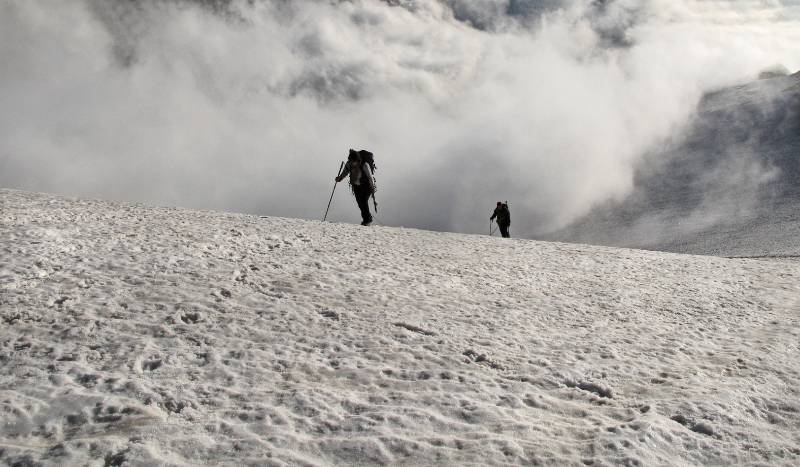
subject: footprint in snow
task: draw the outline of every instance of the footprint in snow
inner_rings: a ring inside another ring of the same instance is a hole
[[[177,414],[181,413],[183,409],[193,405],[189,402],[179,400],[169,397],[164,401],[163,406],[166,410],[172,413],[177,413]]]
[[[190,312],[182,315],[181,318],[182,321],[187,324],[194,324],[200,321],[201,321],[202,317],[200,313],[194,312]]]
[[[245,283],[247,276],[246,272],[242,271],[236,271],[233,276],[234,281],[237,282],[241,283]]]
[[[695,422],[689,419],[681,414],[676,414],[671,417],[671,421],[672,420],[684,426],[690,430],[694,432],[708,436],[714,437],[718,437],[714,431],[712,426],[706,421]]]
[[[327,309],[319,312],[320,315],[326,318],[331,319],[337,321],[339,320],[339,314],[332,310],[327,310]]]
[[[97,385],[100,376],[96,374],[84,373],[86,374],[78,374],[74,376],[74,380],[78,383],[87,388],[91,388]]]
[[[57,306],[61,307],[66,301],[70,300],[70,297],[65,296],[61,296],[52,300],[50,306]]]
[[[228,289],[222,288],[217,292],[218,291],[211,292],[211,296],[215,298],[217,302],[221,301],[223,299],[227,299],[231,298],[232,294]]]
[[[144,371],[156,371],[162,364],[162,360],[160,359],[154,359],[142,362],[141,366]]]
[[[471,349],[468,349],[461,354],[465,356],[469,359],[468,362],[480,363],[489,366],[491,369],[500,370],[506,369],[502,365],[488,358],[486,354],[479,354]]]
[[[596,383],[581,381],[566,380],[564,383],[567,387],[572,388],[576,388],[588,392],[592,393],[600,397],[609,399],[613,398],[613,393],[612,389],[606,386]]]
[[[437,335],[432,331],[426,330],[417,326],[409,324],[402,322],[397,322],[392,324],[395,326],[400,327],[412,332],[413,332],[427,336],[433,336]]]

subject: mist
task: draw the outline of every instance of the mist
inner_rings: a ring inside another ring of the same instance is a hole
[[[800,2],[792,1],[495,1],[484,0],[356,1],[86,1],[0,0],[0,183],[3,187],[167,205],[315,219],[322,218],[339,164],[350,148],[371,150],[376,155],[380,224],[483,234],[495,201],[508,199],[512,210],[512,236],[530,236],[560,228],[602,203],[624,198],[632,189],[635,169],[652,150],[681,135],[705,92],[755,79],[762,70],[779,64],[791,70],[800,69]],[[359,213],[345,183],[338,186],[329,219],[355,222]]]

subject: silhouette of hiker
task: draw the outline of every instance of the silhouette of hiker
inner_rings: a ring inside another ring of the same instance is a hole
[[[495,209],[491,217],[490,216],[490,221],[496,219],[497,224],[500,230],[502,237],[506,238],[510,238],[510,235],[508,229],[510,225],[510,212],[507,204],[502,202],[498,201]]]
[[[357,204],[361,212],[362,220],[361,225],[365,226],[370,225],[373,219],[369,209],[369,199],[375,190],[375,184],[370,164],[364,162],[358,152],[350,148],[347,162],[341,174],[336,178],[336,182],[339,182],[349,175],[350,179],[350,185],[355,196]]]

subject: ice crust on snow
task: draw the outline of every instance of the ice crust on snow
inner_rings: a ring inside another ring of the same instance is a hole
[[[800,326],[800,263],[697,256],[297,220],[72,199],[0,189],[0,464],[195,465],[205,463],[228,465],[437,464],[457,465],[580,464],[799,464],[800,460]]]

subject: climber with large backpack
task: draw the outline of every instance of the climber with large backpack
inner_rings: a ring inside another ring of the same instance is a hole
[[[375,167],[373,155],[371,152],[364,150],[357,151],[350,148],[347,162],[344,164],[343,169],[335,179],[337,183],[349,175],[349,179],[350,185],[361,213],[362,219],[361,225],[366,226],[371,224],[373,220],[369,207],[369,198],[373,197],[374,206],[377,213],[377,204],[374,197],[376,186],[374,176]]]
[[[490,218],[490,222],[496,218],[496,221],[501,233],[503,238],[511,238],[508,230],[511,222],[510,217],[510,212],[508,207],[507,200],[505,203],[498,201],[491,217]]]

